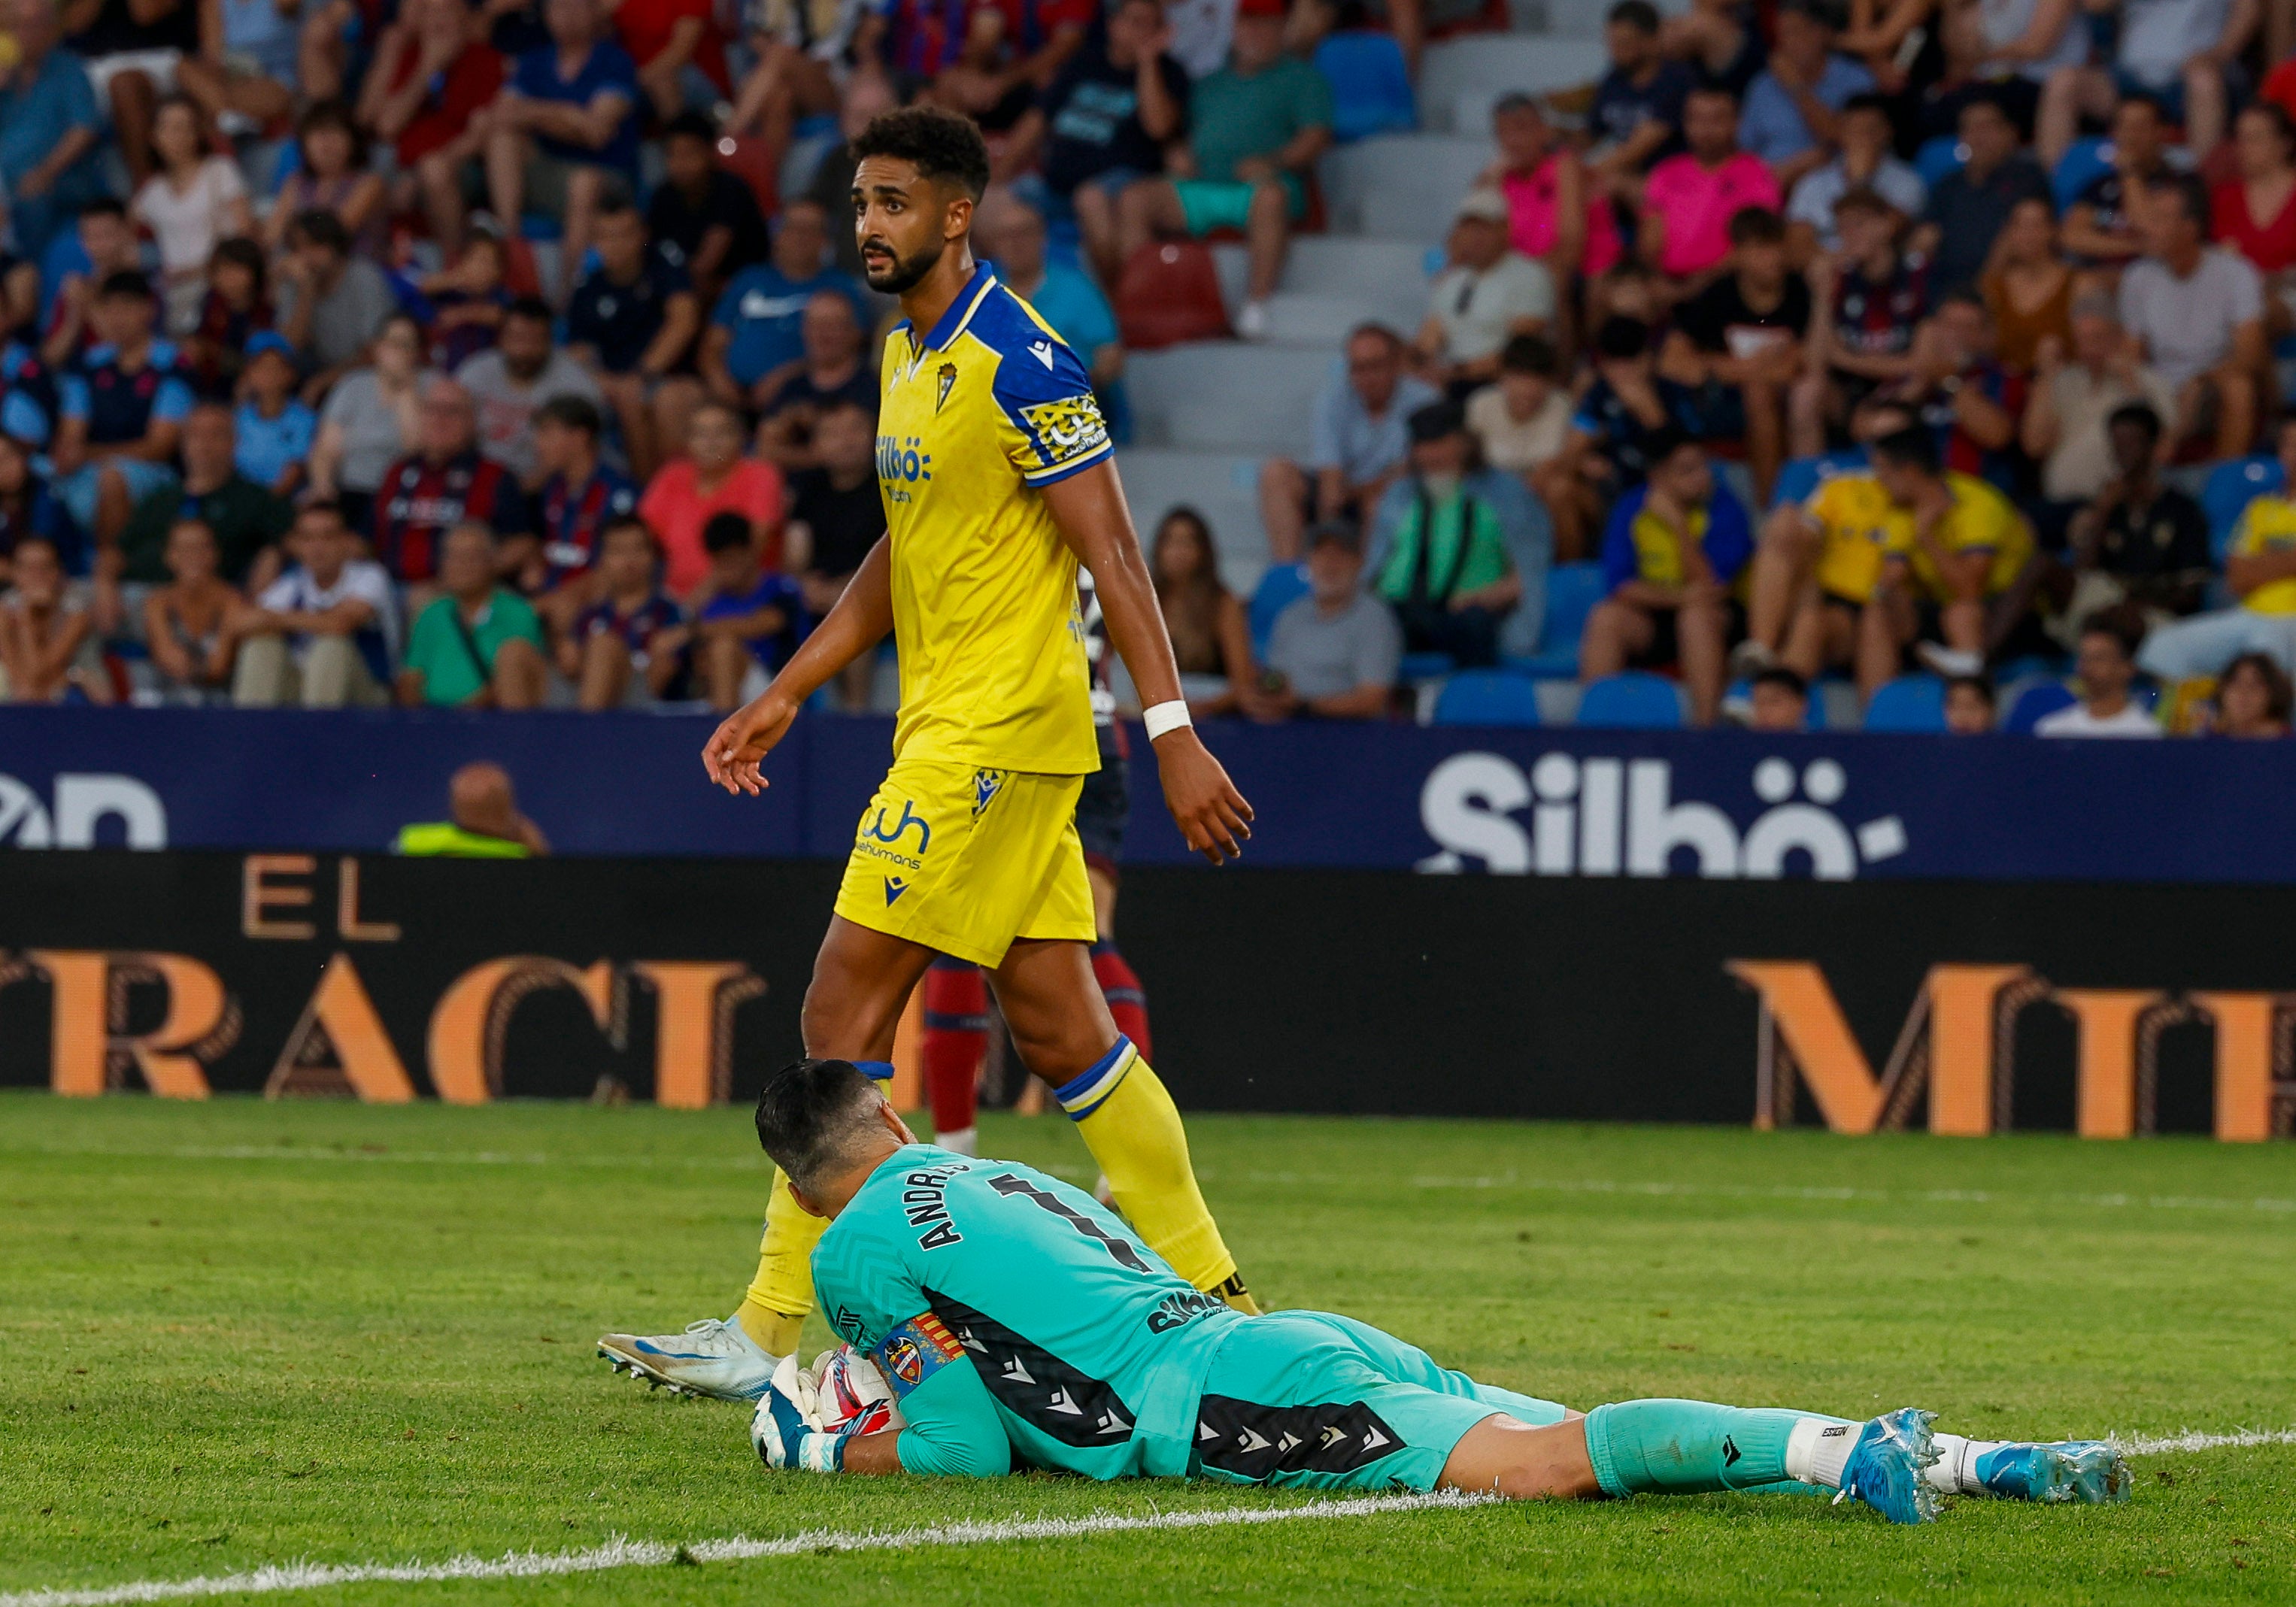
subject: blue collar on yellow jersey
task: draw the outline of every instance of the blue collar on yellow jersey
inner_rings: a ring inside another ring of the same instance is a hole
[[[942,350],[962,333],[981,303],[997,283],[993,269],[984,263],[977,264],[973,274],[944,313],[922,344],[925,350]],[[911,321],[905,319],[894,327],[894,333],[912,332]]]

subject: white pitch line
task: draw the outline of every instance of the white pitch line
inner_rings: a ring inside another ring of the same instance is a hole
[[[2226,1434],[2190,1431],[2177,1436],[2115,1438],[2114,1441],[2125,1455],[2147,1455],[2172,1452],[2192,1452],[2226,1447],[2241,1448],[2270,1446],[2296,1445],[2296,1428],[2270,1431],[2239,1431]]]
[[[330,1565],[303,1562],[271,1566],[240,1574],[137,1582],[96,1588],[38,1590],[0,1595],[0,1607],[111,1607],[220,1595],[268,1594],[367,1583],[411,1583],[560,1576],[690,1562],[734,1562],[824,1552],[864,1552],[1089,1537],[1106,1534],[1262,1524],[1471,1507],[1496,1498],[1439,1492],[1273,1507],[1223,1508],[1128,1516],[1099,1513],[1087,1517],[972,1521],[894,1531],[813,1530],[777,1538],[736,1537],[678,1546],[619,1538],[585,1551],[555,1554],[512,1553],[493,1560],[466,1555],[439,1563]]]

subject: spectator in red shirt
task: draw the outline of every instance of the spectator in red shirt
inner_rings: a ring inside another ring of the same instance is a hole
[[[2296,269],[2296,120],[2276,102],[2260,101],[2245,109],[2235,121],[2234,143],[2239,176],[2218,187],[2211,201],[2215,239],[2235,249],[2270,280]],[[2267,311],[2276,305],[2277,297],[2267,297]]]
[[[505,59],[487,42],[485,15],[453,0],[408,0],[399,25],[386,33],[358,102],[357,120],[395,145],[401,185],[398,205],[409,208],[418,198],[443,254],[450,262],[459,254],[467,215],[461,173],[484,149],[486,128],[480,114],[492,102],[505,77]]]
[[[1688,151],[1656,164],[1644,182],[1637,248],[1645,261],[1674,282],[1679,295],[1695,294],[1726,265],[1732,250],[1727,230],[1731,219],[1749,206],[1776,213],[1783,209],[1783,195],[1768,165],[1737,145],[1738,102],[1727,89],[1710,86],[1693,90],[1685,102],[1683,127]]]
[[[660,118],[665,121],[689,109],[706,110],[730,96],[731,86],[723,38],[715,24],[711,0],[623,0],[611,14],[620,42],[637,65],[639,85]]]
[[[783,479],[774,465],[742,455],[744,429],[740,414],[725,404],[712,399],[696,407],[688,424],[687,455],[672,460],[652,478],[639,505],[639,513],[661,540],[665,555],[665,585],[675,598],[688,599],[709,577],[711,562],[701,538],[711,516],[730,511],[746,516],[767,567],[781,568],[780,535],[784,505]],[[801,567],[805,554],[792,554],[793,567]]]

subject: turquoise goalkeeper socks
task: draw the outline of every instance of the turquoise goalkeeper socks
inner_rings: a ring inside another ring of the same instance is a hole
[[[1597,1406],[1586,1420],[1587,1441],[1596,1477],[1605,1493],[1620,1497],[1637,1493],[1694,1493],[1775,1487],[1787,1482],[1786,1444],[1796,1423],[1816,1415],[1784,1409],[1742,1408],[1685,1399],[1652,1398]]]

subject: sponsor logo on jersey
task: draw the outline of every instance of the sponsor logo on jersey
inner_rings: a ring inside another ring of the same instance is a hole
[[[988,769],[976,770],[973,779],[975,796],[972,812],[973,818],[978,819],[1002,789],[1007,777],[1008,772]]]
[[[1095,398],[1089,393],[1034,405],[1021,409],[1021,416],[1037,439],[1047,465],[1056,465],[1098,452],[1109,443],[1106,426]]]

